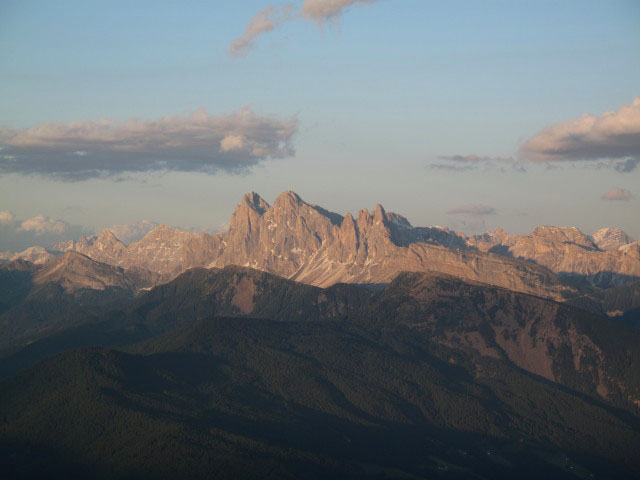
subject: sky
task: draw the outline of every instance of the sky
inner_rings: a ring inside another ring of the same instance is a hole
[[[294,190],[305,200],[342,214],[380,205],[406,216],[415,226],[442,225],[471,234],[500,227],[512,233],[528,233],[537,225],[574,225],[588,234],[603,226],[617,226],[640,239],[640,99],[640,3],[634,0],[590,1],[556,1],[304,0],[276,3],[261,0],[229,1],[2,1],[0,11],[0,250],[18,250],[90,233],[114,224],[139,229],[156,223],[209,232],[223,229],[244,193],[256,191],[270,203],[281,191]]]

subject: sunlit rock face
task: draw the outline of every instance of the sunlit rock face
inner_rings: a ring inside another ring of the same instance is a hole
[[[591,238],[575,227],[539,226],[530,235],[510,235],[500,229],[470,238],[468,242],[483,251],[494,252],[515,258],[534,262],[545,267],[562,276],[577,278],[599,287],[606,288],[623,284],[640,279],[640,265],[639,256],[635,255],[630,243],[631,238],[621,230],[609,228],[599,230]]]
[[[185,231],[161,225],[149,232],[144,238],[127,246],[106,229],[99,236],[58,244],[57,250],[75,250],[95,260],[124,268],[148,271],[156,275],[156,281],[163,283],[189,268],[202,267],[247,266],[313,285],[325,287],[339,282],[358,283],[388,283],[401,271],[437,271],[545,297],[560,299],[572,294],[572,288],[566,286],[558,276],[572,277],[602,287],[616,286],[640,278],[640,258],[625,233],[614,229],[604,229],[589,237],[574,227],[540,226],[529,235],[511,235],[501,229],[470,237],[439,227],[414,227],[401,215],[387,211],[379,204],[372,212],[366,209],[344,216],[307,203],[291,190],[278,195],[272,206],[254,192],[244,196],[232,215],[228,231],[215,235]]]

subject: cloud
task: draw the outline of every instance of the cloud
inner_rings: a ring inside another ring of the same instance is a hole
[[[459,206],[447,211],[447,214],[454,215],[467,215],[478,216],[491,215],[496,214],[496,209],[490,206],[479,204],[469,204],[465,205]]]
[[[293,3],[287,3],[280,6],[270,5],[261,10],[247,23],[244,33],[233,41],[229,47],[228,54],[233,57],[243,57],[253,48],[258,37],[276,29],[284,23],[294,18],[294,11],[297,6]],[[297,16],[301,18],[313,21],[319,26],[323,26],[326,21],[337,18],[349,7],[356,4],[372,4],[377,0],[304,0]]]
[[[512,162],[514,158],[508,157],[495,157],[472,155],[449,155],[447,156],[439,156],[438,159],[457,163],[480,163],[501,162]]]
[[[121,241],[126,244],[139,240],[150,231],[159,225],[158,223],[147,220],[143,220],[124,224],[118,224],[105,228],[110,231]]]
[[[15,217],[13,213],[7,210],[2,210],[4,211],[0,211],[0,224],[10,224],[14,223],[15,219]]]
[[[304,0],[300,14],[302,17],[310,19],[321,25],[326,21],[339,16],[349,7],[355,4],[371,4],[376,0]]]
[[[228,50],[229,55],[236,57],[240,57],[245,56],[252,47],[259,36],[275,29],[275,28],[291,18],[294,7],[294,3],[288,3],[281,6],[268,6],[257,13],[248,23],[243,34],[232,42]]]
[[[69,224],[61,220],[40,215],[34,217],[23,221],[20,225],[19,230],[30,232],[33,232],[37,235],[42,235],[48,233],[53,233],[60,234],[69,229]]]
[[[441,170],[459,172],[473,170],[477,167],[471,165],[460,165],[438,164],[428,164],[428,168],[436,170]]]
[[[436,158],[444,163],[429,164],[429,168],[442,170],[446,170],[458,172],[465,171],[474,170],[482,167],[486,169],[497,169],[504,172],[510,170],[514,170],[518,172],[526,172],[525,168],[519,161],[512,157],[497,157],[473,155],[441,155]]]
[[[464,231],[468,233],[475,233],[483,231],[486,231],[486,225],[484,217],[488,215],[494,215],[497,213],[495,208],[491,206],[480,204],[467,204],[453,208],[446,212],[449,215],[454,215],[462,217],[462,219],[457,219],[450,224],[454,230]]]
[[[289,157],[295,153],[292,141],[297,128],[297,119],[285,121],[257,115],[247,107],[227,115],[212,116],[202,108],[186,116],[169,116],[150,121],[135,119],[119,122],[107,119],[98,121],[79,121],[66,124],[49,123],[15,131],[4,140],[4,155],[0,155],[0,173],[17,173],[27,175],[40,175],[70,181],[76,181],[94,178],[117,178],[123,174],[156,171],[176,171],[214,173],[221,171],[242,172],[267,159]]]
[[[245,137],[238,135],[229,135],[222,139],[220,143],[220,147],[221,151],[226,152],[238,150],[242,150],[246,145],[246,141]]]
[[[640,158],[632,159],[630,158],[624,161],[614,163],[614,169],[620,173],[629,173],[635,170],[640,162]]]
[[[522,158],[539,162],[609,159],[620,159],[640,156],[640,98],[635,98],[631,104],[622,106],[618,111],[611,111],[598,116],[587,114],[575,119],[553,125],[539,132],[523,144],[519,153]],[[632,170],[636,164],[630,164]]]
[[[66,221],[41,215],[37,215],[31,218],[22,221],[18,219],[9,211],[0,211],[0,251],[7,250],[16,251],[20,251],[32,246],[41,246],[47,248],[51,248],[55,243],[79,237],[88,233],[87,229],[80,226],[70,224]]]
[[[632,199],[633,197],[632,193],[628,190],[623,188],[618,188],[616,187],[603,194],[601,198],[608,201],[627,201]]]

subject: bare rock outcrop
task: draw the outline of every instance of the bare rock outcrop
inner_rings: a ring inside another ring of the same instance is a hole
[[[10,251],[0,252],[0,263],[5,263],[14,262],[22,260],[37,265],[44,265],[57,257],[53,253],[42,247],[38,246],[34,246],[17,253]]]
[[[37,271],[33,278],[33,285],[38,286],[50,284],[59,284],[66,293],[74,293],[80,289],[103,290],[111,287],[115,287],[131,291],[135,290],[135,285],[127,276],[122,268],[96,261],[78,252],[70,251],[48,263],[44,268]]]
[[[607,235],[601,230],[601,234],[593,239],[583,233],[575,227],[539,226],[530,235],[508,235],[501,229],[470,238],[469,243],[482,251],[493,252],[519,259],[531,261],[548,268],[559,275],[583,280],[593,285],[605,288],[624,284],[640,278],[640,257],[635,255],[633,246],[623,245],[614,250],[612,240],[606,241]],[[606,250],[600,248],[597,242],[603,242],[610,247]]]
[[[631,237],[622,230],[618,228],[607,227],[597,230],[592,236],[593,242],[602,250],[606,251],[613,250],[617,250],[623,246],[633,242],[633,238]]]
[[[574,227],[540,226],[529,235],[511,235],[500,229],[470,238],[442,227],[415,227],[403,216],[387,211],[379,204],[373,211],[360,210],[357,215],[340,215],[306,202],[291,190],[278,195],[272,206],[254,192],[245,195],[233,213],[228,231],[217,235],[184,231],[160,225],[139,241],[126,246],[109,231],[60,246],[64,250],[75,250],[96,260],[125,268],[150,271],[156,275],[156,283],[167,281],[189,268],[237,265],[254,268],[313,285],[325,287],[339,282],[358,283],[388,283],[401,271],[436,271],[532,294],[560,300],[575,293],[558,275],[604,287],[624,284],[640,277],[640,250],[631,243],[613,249],[614,238],[624,241],[612,228],[591,238]]]

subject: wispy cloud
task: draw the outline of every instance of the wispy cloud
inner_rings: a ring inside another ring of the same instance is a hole
[[[454,171],[459,172],[473,170],[480,168],[491,169],[496,169],[502,171],[510,171],[525,172],[526,170],[522,164],[513,157],[498,157],[473,155],[444,155],[437,157],[438,163],[431,163],[427,166],[433,169]]]
[[[637,168],[640,163],[640,158],[633,159],[629,158],[624,161],[616,162],[614,165],[614,169],[621,173],[629,173],[633,171]]]
[[[234,57],[241,57],[247,54],[249,50],[253,48],[256,40],[262,34],[272,31],[278,26],[290,19],[295,7],[294,3],[288,3],[281,6],[268,6],[257,13],[247,24],[244,33],[239,37],[233,41],[229,48],[228,53]]]
[[[620,188],[616,187],[611,189],[607,193],[603,194],[601,198],[608,201],[627,201],[632,199],[633,197],[632,193],[628,189]]]
[[[103,177],[115,179],[131,173],[157,171],[196,171],[212,174],[220,171],[241,172],[269,158],[281,158],[294,155],[293,137],[297,129],[297,119],[284,120],[256,115],[248,107],[227,115],[212,116],[203,108],[185,116],[170,116],[150,121],[131,119],[124,122],[109,120],[72,122],[68,124],[51,123],[15,131],[4,140],[4,149],[0,158],[0,173],[34,174],[72,181]]]
[[[460,217],[452,222],[452,227],[456,230],[460,230],[469,233],[477,233],[482,231],[486,231],[486,226],[485,217],[491,215],[495,215],[497,212],[494,207],[482,204],[466,204],[451,209],[446,212],[449,215],[453,215]]]
[[[300,15],[303,17],[311,19],[321,25],[328,20],[339,16],[348,8],[356,4],[369,4],[374,3],[375,0],[304,0]]]
[[[553,125],[539,132],[523,144],[520,150],[520,156],[526,159],[539,162],[572,161],[606,159],[617,159],[636,158],[640,156],[640,98],[635,98],[631,104],[624,105],[617,111],[607,112],[599,116],[587,114],[575,119]],[[622,163],[617,170],[624,172],[633,170],[638,163],[632,159],[630,164]]]
[[[297,7],[294,3],[288,3],[278,6],[270,5],[261,10],[250,19],[246,26],[243,34],[232,42],[228,50],[229,55],[233,57],[243,57],[253,48],[258,37],[274,30],[284,23],[297,17],[315,22],[320,27],[330,20],[338,18],[350,7],[356,4],[372,4],[377,0],[304,0],[298,12],[294,13]]]
[[[449,210],[446,214],[455,215],[471,215],[478,216],[491,215],[496,214],[496,210],[494,207],[480,204],[468,204],[459,206]]]

